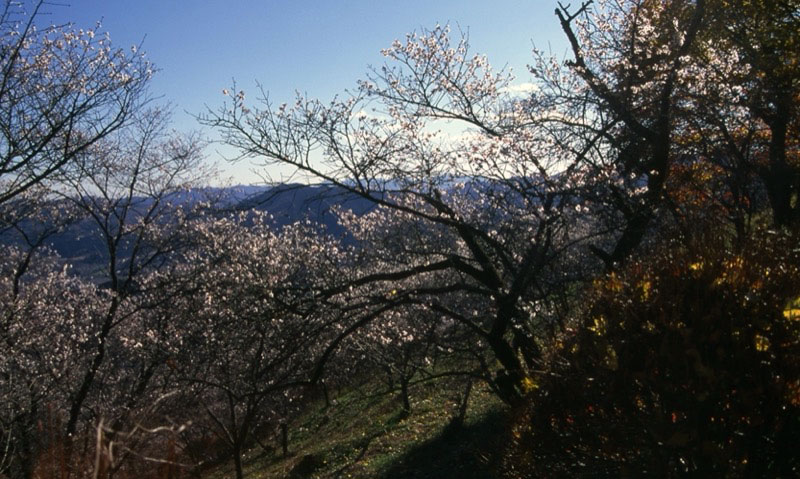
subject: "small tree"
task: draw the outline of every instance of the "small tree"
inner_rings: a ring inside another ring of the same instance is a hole
[[[125,125],[146,100],[145,90],[153,69],[142,53],[113,48],[107,35],[101,32],[99,26],[86,30],[65,26],[40,27],[40,11],[48,5],[45,1],[34,2],[26,12],[26,2],[3,1],[0,13],[0,207],[46,181],[55,179],[73,166],[91,146]]]
[[[178,252],[189,243],[183,228],[192,211],[200,207],[179,196],[203,171],[196,141],[167,134],[167,114],[149,110],[126,128],[92,145],[61,179],[60,200],[47,200],[55,208],[64,205],[80,219],[76,225],[97,236],[102,247],[87,278],[72,277],[63,258],[47,260],[36,248],[42,241],[27,241],[26,250],[16,249],[3,273],[3,280],[9,287],[3,313],[3,336],[8,346],[8,375],[3,378],[3,396],[15,405],[10,425],[27,424],[43,419],[47,407],[51,420],[43,433],[31,427],[25,432],[14,432],[23,470],[28,470],[48,441],[60,448],[56,467],[81,469],[80,461],[88,457],[88,450],[78,451],[78,436],[95,432],[97,423],[103,421],[105,441],[115,441],[114,430],[136,430],[136,415],[146,398],[156,398],[169,390],[151,385],[165,367],[167,349],[163,337],[174,331],[164,305],[184,281],[175,268]],[[32,217],[17,225],[18,234],[25,239],[43,238],[50,229],[29,221]],[[128,453],[119,454],[113,468],[121,467]],[[52,436],[50,440],[42,439],[44,432]],[[17,400],[20,393],[29,399]],[[47,210],[39,209],[40,218]]]
[[[302,224],[288,226],[279,233],[270,230],[268,217],[252,212],[215,219],[208,218],[191,223],[196,246],[186,252],[182,265],[191,283],[190,293],[177,295],[172,302],[173,311],[179,310],[181,343],[169,359],[187,393],[186,402],[192,405],[197,426],[213,431],[234,464],[237,478],[244,477],[242,460],[246,449],[262,439],[258,436],[269,422],[289,421],[289,413],[296,409],[323,343],[329,337],[332,322],[324,317],[324,308],[318,305],[310,313],[298,307],[309,300],[302,297],[311,283],[330,281],[336,270],[333,266],[338,259],[335,245]]]
[[[798,74],[795,45],[798,41],[797,2],[682,1],[654,2],[638,0],[587,1],[575,8],[559,6],[556,13],[572,49],[572,58],[560,66],[542,56],[536,62],[534,72],[541,74],[544,94],[557,112],[552,121],[578,136],[600,135],[584,159],[596,186],[587,198],[607,209],[600,218],[617,234],[610,245],[596,245],[594,251],[613,268],[646,241],[656,225],[676,219],[689,225],[697,220],[707,221],[712,214],[688,218],[685,199],[674,195],[687,183],[694,183],[693,194],[713,211],[714,221],[725,221],[743,240],[755,221],[768,212],[769,220],[778,226],[794,225],[797,216],[795,196],[800,186],[796,159],[798,147]]]
[[[123,329],[125,321],[135,322],[139,310],[148,308],[147,298],[159,296],[148,289],[159,285],[148,283],[148,275],[169,264],[185,244],[182,228],[187,216],[196,205],[188,204],[188,212],[178,202],[182,193],[205,176],[201,166],[200,143],[195,139],[171,135],[166,131],[169,116],[161,110],[144,111],[131,128],[118,131],[115,135],[93,145],[65,181],[72,190],[63,200],[73,203],[86,218],[92,232],[99,236],[104,247],[99,259],[103,262],[94,278],[111,292],[105,314],[96,321],[92,351],[88,352],[90,360],[72,396],[66,433],[72,436],[77,430],[85,402],[104,363],[115,331]],[[150,377],[146,375],[140,379],[147,381]]]
[[[67,407],[69,387],[79,380],[76,365],[83,364],[85,350],[92,334],[91,319],[101,314],[107,294],[93,285],[69,275],[67,270],[59,265],[56,258],[40,252],[31,257],[27,252],[11,247],[4,247],[0,279],[2,299],[0,334],[4,352],[0,361],[0,427],[7,447],[2,472],[17,477],[30,477],[37,462],[46,451],[63,458],[63,433],[60,420],[62,409]],[[23,275],[18,274],[20,266],[29,258],[33,258]]]

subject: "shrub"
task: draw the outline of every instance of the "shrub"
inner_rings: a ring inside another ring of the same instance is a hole
[[[800,441],[800,251],[792,235],[767,231],[755,234],[746,246],[734,253],[721,238],[707,239],[688,246],[669,240],[619,271],[593,283],[585,307],[571,334],[560,341],[545,376],[529,379],[533,389],[516,414],[502,468],[506,478],[586,475],[637,476],[646,473],[666,476],[689,473],[706,477],[796,477],[800,472],[800,457],[795,450]]]

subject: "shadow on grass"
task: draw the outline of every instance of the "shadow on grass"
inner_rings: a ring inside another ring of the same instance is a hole
[[[479,422],[463,426],[452,424],[445,428],[440,435],[414,448],[389,467],[389,468],[379,479],[417,478],[422,479],[488,479],[494,477],[493,472],[501,451],[504,437],[506,418],[499,410],[485,415]]]

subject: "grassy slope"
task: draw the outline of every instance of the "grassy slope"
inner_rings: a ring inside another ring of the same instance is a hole
[[[290,425],[289,457],[282,458],[279,446],[269,455],[259,448],[253,449],[246,459],[245,472],[247,478],[432,478],[489,479],[505,428],[505,410],[496,398],[482,386],[477,385],[472,389],[467,415],[462,426],[455,426],[450,419],[457,415],[460,400],[458,390],[433,383],[420,384],[411,391],[412,413],[405,418],[396,396],[368,391],[351,390],[336,398],[336,403],[326,409],[321,404],[312,406],[299,420]],[[210,477],[233,477],[233,470],[227,465],[215,471]],[[266,439],[277,446],[273,438]]]

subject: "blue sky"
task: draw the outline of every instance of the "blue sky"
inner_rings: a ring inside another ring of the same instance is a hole
[[[200,129],[192,115],[220,105],[223,99],[221,91],[235,79],[239,88],[253,91],[258,80],[276,102],[291,101],[296,89],[316,98],[328,99],[354,86],[371,65],[378,66],[384,63],[380,51],[408,32],[446,23],[469,30],[472,51],[486,54],[494,67],[511,66],[519,83],[525,82],[533,44],[542,49],[552,48],[560,57],[566,46],[553,11],[557,2],[549,0],[518,1],[514,0],[473,1],[435,0],[378,1],[356,0],[327,1],[315,0],[202,0],[192,1],[162,0],[72,0],[69,6],[47,6],[51,23],[73,22],[78,27],[91,27],[100,19],[116,47],[126,47],[143,42],[143,48],[159,70],[152,83],[152,93],[175,106],[174,125],[179,130]],[[222,165],[238,184],[258,181],[246,165]],[[216,147],[207,150],[210,160],[217,159]],[[212,139],[214,132],[204,131]]]

